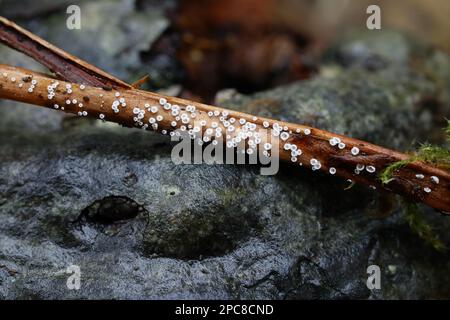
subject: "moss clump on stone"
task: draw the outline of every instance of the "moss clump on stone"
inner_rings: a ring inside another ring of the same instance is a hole
[[[383,184],[389,183],[393,178],[393,173],[399,169],[414,161],[423,161],[445,169],[450,171],[450,151],[444,147],[427,144],[423,144],[418,151],[409,158],[401,161],[396,162],[387,167],[380,175],[380,179]],[[434,231],[431,225],[427,223],[420,213],[416,203],[405,200],[403,201],[404,207],[405,217],[409,225],[414,232],[428,244],[436,250],[441,252],[447,250],[446,245],[442,242]],[[447,120],[447,126],[445,130],[448,142],[450,142],[450,121]]]
[[[440,240],[438,236],[434,231],[432,226],[426,222],[424,218],[420,214],[417,204],[406,200],[403,200],[405,216],[406,220],[413,231],[428,244],[436,250],[440,252],[447,250],[446,245]]]
[[[384,169],[380,175],[380,179],[383,184],[389,183],[393,179],[392,176],[395,171],[406,165],[415,161],[421,161],[432,164],[443,169],[450,170],[450,150],[444,147],[427,144],[423,144],[417,152],[407,159],[400,161],[394,163]],[[447,137],[447,141],[450,142],[450,121],[447,119],[447,126],[445,129]]]

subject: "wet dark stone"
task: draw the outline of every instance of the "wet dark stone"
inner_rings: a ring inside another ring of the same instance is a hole
[[[89,221],[104,223],[111,223],[122,220],[126,220],[131,219],[135,217],[142,211],[142,207],[137,203],[133,200],[129,198],[121,196],[109,196],[95,202],[84,209],[81,213],[81,217],[85,218]]]
[[[127,176],[123,178],[123,181],[126,186],[130,187],[134,185],[138,182],[138,176],[137,178],[136,174],[132,173],[133,174],[127,175]]]
[[[449,298],[450,262],[449,253],[436,253],[411,231],[395,201],[390,210],[384,195],[359,186],[344,190],[349,185],[343,180],[284,165],[276,176],[261,176],[255,168],[244,166],[175,165],[171,159],[169,138],[98,121],[74,118],[70,121],[59,112],[1,100],[0,115],[0,299],[7,299],[198,299],[340,299],[344,298],[383,299]],[[421,45],[397,33],[386,33],[362,33],[338,42],[329,51],[346,53],[346,63],[333,58],[324,61],[320,73],[314,78],[253,95],[232,95],[219,103],[235,109],[316,126],[400,150],[410,150],[413,141],[423,142],[433,134],[443,134],[435,125],[436,106],[449,113],[450,59],[444,53],[431,49],[416,51]],[[50,14],[28,21],[47,39],[103,68],[131,78],[132,70],[152,69],[141,61],[141,54],[164,27],[164,18],[149,19],[146,12],[136,12],[132,0],[123,0],[113,9],[108,1],[85,2],[97,14],[88,22],[103,26],[95,37],[81,33],[68,35],[57,28],[64,21]],[[423,207],[423,213],[446,243],[450,243],[450,221]],[[382,272],[382,290],[369,291],[366,286],[366,267],[373,264],[379,265]],[[3,62],[34,69],[38,66],[25,57],[2,47],[0,52]],[[73,264],[80,266],[82,274],[81,290],[67,290],[65,268]],[[121,10],[123,26],[110,16]],[[130,30],[138,30],[134,37],[123,37]],[[435,96],[439,104],[422,103]],[[389,211],[389,217],[379,218],[380,212]],[[115,36],[98,39],[104,32]],[[103,49],[92,50],[93,42]],[[119,50],[133,47],[132,53]],[[135,40],[146,47],[135,46]],[[412,69],[418,62],[422,68]]]
[[[150,216],[149,222],[144,240],[144,247],[147,255],[156,255],[190,260],[221,256],[228,253],[262,228],[261,217],[253,210],[241,211],[241,207],[247,207],[254,197],[247,197],[247,193],[244,189],[239,193],[231,192],[227,195],[225,190],[220,190],[215,195],[218,200],[210,199],[214,202],[218,202],[212,206],[206,203],[204,208],[187,206],[181,210],[175,207],[168,212]],[[169,190],[168,194],[175,202],[184,195],[177,195],[179,191]]]

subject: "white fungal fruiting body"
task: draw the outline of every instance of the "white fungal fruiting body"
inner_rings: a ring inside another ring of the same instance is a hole
[[[354,146],[351,150],[351,154],[355,156],[359,154],[359,148],[355,147]]]
[[[377,169],[373,166],[367,166],[366,168],[367,172],[372,173],[374,173],[376,170]]]
[[[289,138],[289,134],[287,132],[283,132],[280,134],[280,138],[284,141],[285,141]]]
[[[331,146],[335,146],[341,142],[339,138],[335,137],[334,137],[330,139],[329,142]]]
[[[432,182],[436,183],[434,184],[439,184],[439,178],[436,176],[431,176],[430,178]]]

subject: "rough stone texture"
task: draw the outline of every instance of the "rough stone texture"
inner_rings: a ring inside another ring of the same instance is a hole
[[[434,252],[406,226],[398,207],[388,218],[374,218],[385,210],[386,196],[362,187],[345,190],[347,183],[338,179],[284,165],[277,176],[261,176],[258,169],[244,166],[174,165],[170,158],[171,144],[167,137],[96,121],[66,117],[55,111],[1,101],[0,109],[0,298],[116,298],[120,299],[203,298],[211,299],[380,298],[449,298],[449,254]],[[370,35],[359,35],[357,39],[336,45],[318,77],[251,96],[233,94],[219,100],[221,104],[237,109],[297,122],[307,123],[390,147],[408,149],[415,138],[422,142],[431,131],[434,111],[421,103],[425,97],[444,97],[436,79],[445,80],[443,76],[427,77],[409,67],[412,49],[411,41],[397,33],[395,61],[367,65],[360,61],[385,59]],[[382,271],[382,290],[369,291],[366,286],[366,267],[372,264],[378,264]],[[81,266],[81,290],[67,290],[65,268],[72,264]],[[448,244],[450,223],[433,211],[424,209]],[[14,64],[17,56],[8,54],[6,62]],[[440,55],[441,65],[449,65],[447,56]],[[353,46],[360,48],[350,55],[346,54]],[[442,100],[441,104],[448,109],[448,101]],[[96,51],[88,46],[83,52]]]
[[[144,9],[139,8],[138,1],[132,0],[64,1],[44,3],[40,1],[24,0],[20,2],[8,0],[0,4],[0,11],[6,16],[55,45],[74,55],[82,58],[92,64],[120,78],[130,82],[134,82],[147,73],[154,73],[155,69],[153,65],[142,65],[140,58],[140,53],[149,49],[153,43],[169,25],[169,21],[164,15],[164,10],[172,1],[155,5],[146,5]],[[72,4],[79,5],[81,12],[81,29],[69,31],[66,25],[66,20],[69,16],[66,12],[67,7]],[[27,15],[37,16],[32,19],[28,19]],[[24,7],[28,8],[24,14],[23,10]]]

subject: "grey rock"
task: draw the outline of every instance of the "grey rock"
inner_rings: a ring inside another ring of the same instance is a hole
[[[143,10],[138,10],[136,0],[117,0],[79,1],[63,1],[56,5],[52,1],[39,4],[39,11],[33,13],[38,15],[31,19],[18,14],[27,5],[22,2],[15,2],[15,5],[9,1],[2,5],[8,8],[6,16],[15,17],[14,21],[25,28],[31,30],[39,36],[70,53],[128,82],[133,82],[153,70],[151,65],[142,65],[140,58],[140,53],[149,50],[154,41],[161,35],[170,23],[164,14],[165,5],[159,4],[147,4]],[[68,5],[79,5],[81,13],[81,29],[68,30],[66,21],[69,16],[66,12]],[[32,10],[39,1],[26,1]],[[41,11],[46,12],[40,15]]]
[[[3,16],[13,19],[32,19],[38,16],[44,16],[52,13],[58,10],[64,12],[67,7],[72,4],[78,4],[83,1],[59,0],[61,1],[45,0],[38,1],[28,0],[23,0],[19,2],[14,0],[2,0],[0,3],[0,10]]]
[[[39,108],[1,101],[0,114],[0,299],[39,298],[196,299],[244,299],[349,298],[368,299],[389,298],[400,299],[449,297],[449,253],[436,253],[413,233],[402,218],[401,209],[394,205],[394,212],[389,218],[377,219],[372,216],[380,211],[385,197],[361,186],[345,190],[347,182],[324,175],[286,166],[275,176],[261,176],[256,168],[244,166],[176,165],[170,159],[171,143],[167,137],[96,121],[63,117],[55,110],[42,110],[39,122],[33,120]],[[363,65],[328,62],[318,77],[250,96],[234,94],[219,103],[236,109],[296,122],[306,123],[390,147],[407,149],[414,139],[425,140],[432,127],[432,110],[420,107],[424,97],[441,95],[437,82],[405,64],[388,64],[384,67],[369,70]],[[366,268],[374,263],[382,270],[382,289],[371,291],[366,287]],[[76,264],[81,270],[81,290],[69,290],[65,284],[69,276],[65,268]],[[450,223],[430,210],[426,213],[439,227],[438,233],[449,234]],[[408,59],[409,51],[400,49],[399,59]]]

